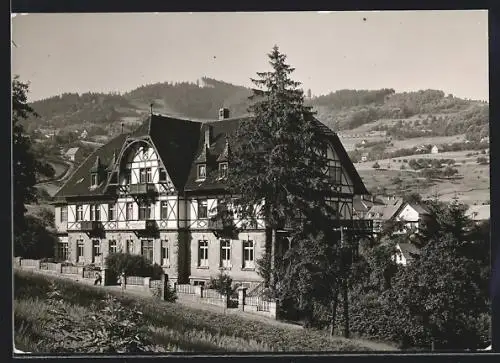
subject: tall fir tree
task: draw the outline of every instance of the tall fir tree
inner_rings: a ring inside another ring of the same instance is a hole
[[[291,298],[300,311],[311,311],[312,294],[324,285],[338,285],[340,249],[338,235],[334,230],[337,212],[330,200],[334,195],[333,180],[328,173],[328,161],[326,156],[327,142],[310,108],[304,105],[304,95],[299,83],[291,79],[292,67],[286,63],[286,56],[275,46],[268,56],[272,71],[257,73],[258,78],[251,81],[255,84],[251,98],[253,102],[249,109],[252,117],[241,124],[232,143],[232,160],[228,180],[232,196],[233,209],[240,218],[252,221],[259,217],[264,219],[270,235],[271,242],[265,256],[260,262],[262,274],[268,279],[269,287],[282,299]],[[292,240],[291,247],[285,254],[278,256],[277,231],[289,226],[289,236]],[[256,215],[255,205],[261,205],[260,216]]]

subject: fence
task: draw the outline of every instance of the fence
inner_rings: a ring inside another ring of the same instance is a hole
[[[40,265],[40,269],[43,270],[48,270],[48,263],[46,262],[41,262]]]
[[[260,296],[253,296],[247,297],[249,296],[245,297],[245,304],[247,309],[247,307],[251,308],[248,310],[253,311],[260,312],[271,313],[273,307],[275,310],[275,306],[276,302],[270,301]]]
[[[196,293],[195,286],[188,284],[177,284],[176,287],[176,292],[180,294],[194,294]]]
[[[19,262],[21,267],[32,268],[39,268],[41,263],[40,262],[39,260],[27,259],[20,259],[20,261]]]
[[[94,269],[90,269],[84,268],[83,273],[83,278],[95,278],[96,274],[96,272],[100,272],[100,270]]]
[[[162,286],[162,281],[160,280],[150,280],[149,287],[152,289],[158,288]]]
[[[143,286],[145,285],[144,280],[145,279],[144,277],[136,276],[126,276],[126,284],[129,285],[138,285]]]
[[[81,270],[76,266],[62,266],[61,271],[64,274],[80,274],[81,272]]]

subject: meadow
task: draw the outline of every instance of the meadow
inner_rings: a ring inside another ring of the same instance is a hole
[[[364,351],[374,350],[373,345],[366,341],[329,336],[325,331],[279,327],[263,322],[250,320],[236,315],[230,315],[192,308],[176,303],[170,303],[145,297],[123,296],[120,292],[108,291],[91,286],[81,285],[75,282],[37,274],[30,272],[16,270],[14,274],[14,335],[16,348],[34,353],[52,353],[59,333],[53,326],[58,320],[53,317],[53,307],[47,297],[51,290],[51,283],[55,283],[60,294],[66,314],[64,318],[69,321],[65,329],[70,330],[77,327],[83,329],[94,320],[110,320],[106,313],[107,296],[113,296],[123,310],[137,310],[141,316],[137,329],[138,334],[142,334],[153,343],[155,352],[242,352],[329,351],[333,352]],[[80,351],[77,346],[66,351],[84,353],[89,351]],[[105,337],[110,333],[101,333]],[[115,324],[123,324],[117,320]],[[68,337],[72,334],[69,330]]]

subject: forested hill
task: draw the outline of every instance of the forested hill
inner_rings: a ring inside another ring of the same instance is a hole
[[[183,116],[198,119],[216,119],[219,107],[229,107],[232,116],[239,116],[247,113],[251,89],[204,77],[195,83],[186,82],[174,83],[168,82],[145,85],[123,94],[86,93],[82,94],[68,93],[33,102],[32,106],[40,116],[38,119],[30,119],[25,123],[28,133],[40,127],[50,127],[65,130],[97,128],[106,130],[110,136],[118,131],[122,121],[127,129],[146,117],[152,102],[154,112]],[[449,135],[468,133],[480,136],[488,135],[488,104],[483,102],[461,99],[437,90],[425,90],[413,92],[397,93],[392,89],[379,90],[341,90],[324,95],[307,99],[306,103],[314,107],[318,118],[336,131],[354,129],[365,124],[373,124],[372,129],[387,130],[396,125],[402,120],[418,117],[423,122],[413,123],[412,132],[432,132],[432,134]],[[385,124],[376,123],[380,120],[388,120]]]

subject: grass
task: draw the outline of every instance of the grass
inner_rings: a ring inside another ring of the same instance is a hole
[[[408,191],[417,192],[425,198],[432,198],[437,194],[440,200],[447,201],[451,201],[456,193],[459,200],[464,203],[469,204],[480,203],[490,200],[490,188],[489,165],[479,165],[477,162],[477,157],[482,155],[465,156],[473,151],[471,151],[453,152],[441,153],[436,155],[426,154],[408,156],[391,159],[379,160],[378,163],[382,168],[386,168],[390,163],[390,169],[379,170],[375,171],[373,168],[374,161],[356,163],[355,166],[368,189],[372,189],[378,186],[384,186],[390,191],[394,191],[398,187],[392,182],[393,178],[398,177],[408,186]],[[417,185],[416,181],[420,174],[411,169],[403,160],[418,159],[420,158],[453,159],[456,161],[455,167],[462,179],[458,180],[450,180],[442,179],[433,181],[431,186]],[[399,169],[404,163],[406,170]]]
[[[238,316],[199,310],[178,304],[132,296],[121,296],[120,292],[107,292],[111,294],[115,294],[124,306],[139,308],[142,313],[142,328],[155,343],[168,351],[209,352],[239,352],[252,351],[257,352],[288,351],[369,351],[370,342],[362,343],[354,339],[346,339],[339,337],[330,337],[325,332],[279,327],[273,326],[264,322],[249,320]],[[46,330],[43,325],[49,311],[44,297],[49,288],[50,281],[56,280],[71,318],[76,324],[83,321],[95,309],[94,305],[106,296],[106,291],[92,286],[81,285],[73,281],[61,280],[54,277],[35,274],[23,271],[15,271],[15,301],[14,305],[15,325],[15,340],[21,349],[36,353],[44,349],[36,344]]]

